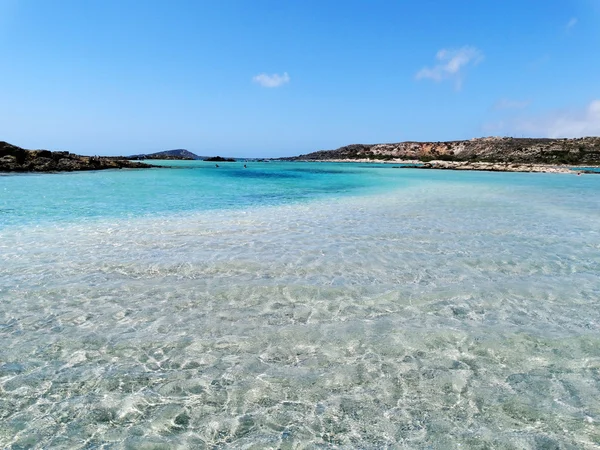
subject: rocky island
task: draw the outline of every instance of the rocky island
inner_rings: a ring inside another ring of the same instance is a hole
[[[232,158],[225,158],[220,156],[217,156],[213,157],[209,157],[204,159],[204,161],[211,162],[236,162],[236,159]]]
[[[569,139],[487,137],[460,141],[434,142],[406,142],[386,144],[357,144],[345,146],[335,150],[321,151],[284,159],[302,161],[356,161],[411,162],[420,163],[413,167],[437,169],[536,172],[571,172],[570,166],[600,166],[600,137],[589,137]]]
[[[227,158],[219,156],[199,156],[185,149],[176,149],[172,150],[164,151],[148,154],[133,155],[125,158],[132,160],[201,160],[211,162],[234,162],[237,160],[233,158]]]
[[[132,160],[142,160],[146,159],[155,160],[199,160],[203,158],[185,149],[175,149],[171,150],[164,151],[148,154],[143,154],[133,155],[126,158]]]
[[[123,159],[107,157],[83,156],[64,151],[34,150],[28,150],[15,146],[0,140],[0,172],[53,172],[76,171],[133,168],[149,168],[153,166],[138,162],[134,162]]]

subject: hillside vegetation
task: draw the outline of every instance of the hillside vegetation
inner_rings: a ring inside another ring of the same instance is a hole
[[[319,151],[291,158],[297,160],[365,159],[384,160],[390,160],[394,159],[427,161],[436,160],[455,161],[550,164],[580,165],[585,164],[600,165],[600,137],[591,137],[567,139],[487,137],[460,141],[434,142],[407,142],[384,144],[355,144],[342,147],[335,150]]]

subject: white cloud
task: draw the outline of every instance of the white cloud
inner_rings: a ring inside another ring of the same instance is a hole
[[[438,64],[432,67],[425,67],[418,71],[415,76],[417,80],[428,78],[438,82],[447,79],[454,79],[456,88],[460,89],[462,82],[462,76],[461,71],[468,65],[475,65],[483,60],[483,53],[477,48],[470,46],[465,46],[459,49],[443,49],[437,52],[436,57]]]
[[[538,137],[561,138],[566,138],[592,136],[600,136],[600,98],[590,102],[587,106],[583,108],[550,112],[544,115],[535,117],[523,117],[501,122],[487,124],[483,128],[487,131],[492,131],[509,135],[525,135]]]
[[[504,98],[497,101],[494,105],[493,109],[497,110],[516,109],[524,109],[530,105],[532,101],[526,100],[521,101],[519,100],[513,100]]]
[[[578,19],[574,17],[570,19],[566,25],[565,28],[567,31],[569,30],[577,24],[578,20]]]
[[[278,87],[289,82],[290,78],[287,72],[284,72],[283,75],[275,74],[269,75],[265,73],[262,73],[253,77],[253,82],[257,83],[263,87],[272,88]]]
[[[525,120],[517,124],[519,128],[524,131],[553,138],[562,137],[579,137],[595,135],[600,135],[600,100],[594,100],[584,109],[561,112],[556,112],[544,117]]]

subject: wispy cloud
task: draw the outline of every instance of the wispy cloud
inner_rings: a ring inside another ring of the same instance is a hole
[[[530,70],[537,71],[535,70],[545,69],[545,68],[551,60],[551,58],[549,54],[545,54],[533,60],[527,65],[527,69]]]
[[[503,98],[496,102],[493,107],[494,110],[521,109],[525,109],[531,104],[531,100],[514,100]]]
[[[577,110],[555,112],[543,117],[521,121],[517,126],[523,131],[554,138],[559,137],[578,137],[594,135],[600,135],[600,100],[594,100],[584,108]]]
[[[464,68],[470,65],[475,65],[483,60],[483,53],[475,47],[469,46],[465,46],[458,49],[442,49],[437,52],[436,57],[438,64],[432,67],[425,67],[418,71],[415,76],[417,80],[424,79],[431,79],[438,82],[448,79],[454,80],[456,89],[460,89],[462,84],[462,72]]]
[[[269,75],[265,73],[262,73],[253,77],[252,81],[264,87],[271,88],[279,87],[289,82],[290,78],[287,72],[284,72],[282,75],[276,74]]]
[[[565,27],[566,30],[568,31],[572,28],[577,24],[578,20],[577,18],[573,17],[568,22]]]
[[[569,137],[600,136],[600,99],[591,101],[586,107],[574,109],[555,111],[539,116],[514,118],[514,119],[488,124],[483,127],[485,131],[513,135],[524,135],[555,138]]]

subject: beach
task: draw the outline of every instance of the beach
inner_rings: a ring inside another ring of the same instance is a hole
[[[375,160],[366,158],[348,159],[312,160],[299,160],[301,161],[317,163],[318,162],[349,163],[393,164],[400,165],[396,168],[410,168],[444,170],[490,171],[495,172],[560,173],[572,173],[583,172],[596,173],[600,171],[600,167],[591,165],[579,170],[575,167],[566,165],[534,164],[518,163],[453,161],[434,160],[432,161],[410,160],[395,158],[380,160]]]

